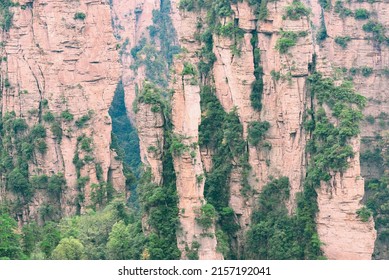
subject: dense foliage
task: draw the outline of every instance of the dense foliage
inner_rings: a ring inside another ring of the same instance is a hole
[[[234,238],[235,232],[240,228],[234,218],[234,213],[229,206],[230,191],[229,190],[229,181],[230,175],[233,169],[238,169],[242,175],[241,183],[243,187],[242,194],[246,196],[251,189],[247,178],[250,168],[248,163],[247,144],[243,139],[243,128],[240,122],[237,114],[234,110],[229,113],[225,112],[217,98],[214,94],[212,88],[206,86],[202,89],[201,98],[201,106],[203,113],[202,121],[199,130],[199,140],[201,147],[214,150],[213,161],[213,166],[210,172],[206,174],[205,189],[205,197],[209,205],[215,208],[217,215],[217,224],[220,229],[219,236],[224,238],[218,241],[230,244]],[[223,250],[226,258],[235,258],[237,257],[232,250],[228,249],[229,245],[225,245]]]
[[[345,171],[348,166],[348,159],[354,155],[353,150],[348,141],[359,134],[359,124],[363,117],[361,110],[366,103],[366,99],[360,95],[356,94],[350,82],[344,81],[341,85],[336,86],[331,78],[323,78],[320,73],[315,73],[309,77],[311,94],[314,97],[318,100],[319,106],[312,117],[305,124],[306,129],[312,133],[312,138],[307,145],[308,152],[312,154],[312,163],[308,170],[308,179],[312,179],[317,185],[318,180],[329,181],[330,177],[329,172],[331,170],[341,172]],[[332,116],[338,120],[337,126],[330,122],[323,107],[321,107],[324,103],[332,109]]]
[[[360,214],[362,213],[361,219],[365,221],[369,220],[372,215],[375,221],[375,227],[377,231],[377,239],[374,253],[372,258],[383,259],[387,259],[387,254],[386,250],[382,250],[382,248],[388,248],[389,240],[389,215],[388,206],[389,190],[387,186],[389,181],[386,173],[381,178],[377,179],[373,179],[366,182],[365,186],[366,196],[367,197],[366,204],[367,208],[361,209]]]
[[[352,16],[353,14],[352,10],[349,9],[344,6],[344,2],[339,0],[338,0],[335,2],[334,11],[335,13],[340,14],[338,15],[342,18],[344,18],[348,16]]]
[[[389,44],[389,37],[387,36],[386,35],[386,29],[383,24],[372,20],[369,20],[367,23],[362,26],[364,32],[372,34],[372,38],[375,42],[380,43],[386,42],[386,44]]]
[[[319,44],[320,43],[326,39],[328,37],[327,30],[324,18],[324,13],[322,10],[320,18],[320,26],[317,33],[316,37],[316,41],[317,40]]]
[[[265,134],[268,130],[270,128],[270,124],[267,122],[262,122],[254,121],[249,124],[248,131],[248,140],[251,145],[256,146],[264,139]]]
[[[289,198],[289,179],[284,176],[279,179],[274,179],[264,187],[260,195],[258,209],[252,214],[252,222],[246,238],[245,251],[245,258],[250,259],[316,259],[321,255],[320,246],[321,244],[316,233],[314,233],[314,222],[310,216],[307,208],[303,207],[300,199],[296,215],[289,215],[286,207],[286,203]]]
[[[176,234],[178,227],[178,198],[176,190],[176,178],[173,166],[172,156],[169,152],[170,139],[168,134],[165,134],[166,139],[165,146],[166,148],[163,160],[163,175],[164,181],[163,185],[158,185],[152,182],[152,175],[150,169],[144,173],[139,182],[138,189],[140,203],[142,207],[142,212],[148,216],[148,223],[152,230],[152,233],[148,235],[146,240],[145,249],[148,253],[148,258],[153,259],[178,259],[180,256],[180,252],[177,247]]]
[[[344,36],[342,37],[336,37],[335,39],[335,43],[336,43],[342,47],[344,50],[347,46],[347,43],[352,39],[348,36]]]
[[[5,178],[4,182],[8,191],[16,194],[16,201],[10,206],[12,211],[21,211],[22,207],[29,203],[37,190],[45,190],[51,200],[51,206],[41,205],[41,212],[42,218],[49,216],[53,219],[56,214],[53,207],[59,203],[61,192],[66,183],[57,179],[62,176],[60,173],[54,174],[50,177],[43,175],[37,175],[31,176],[29,168],[29,163],[36,161],[36,158],[46,153],[47,149],[46,139],[47,135],[45,125],[38,123],[30,127],[24,118],[17,118],[15,112],[6,112],[1,121],[0,131],[1,135],[0,156],[0,169]],[[40,180],[35,179],[40,178]]]
[[[267,18],[268,14],[267,4],[268,2],[272,2],[274,0],[248,0],[249,4],[253,7],[254,11],[254,12],[259,20],[264,20]]]
[[[124,91],[122,82],[120,81],[116,89],[113,101],[110,108],[109,113],[112,119],[112,127],[113,133],[112,142],[112,146],[116,151],[120,159],[124,160],[125,163],[129,165],[132,170],[136,173],[138,173],[140,163],[140,159],[139,140],[135,129],[132,125],[128,117],[124,97]]]
[[[23,258],[23,254],[20,240],[20,236],[17,232],[17,224],[15,220],[10,217],[7,213],[0,213],[0,259],[19,259]]]
[[[23,258],[38,259],[62,259],[66,260],[87,259],[142,259],[142,254],[146,249],[145,244],[148,239],[143,235],[139,220],[141,219],[132,214],[122,200],[115,200],[103,210],[95,212],[91,210],[81,216],[75,216],[63,219],[58,223],[46,222],[42,227],[33,222],[25,225],[22,229],[22,233],[18,234],[16,222],[9,215],[5,214],[0,215],[0,237],[2,241],[0,244],[0,258],[19,259]]]

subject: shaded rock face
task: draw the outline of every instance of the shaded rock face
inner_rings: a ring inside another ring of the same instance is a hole
[[[12,28],[1,36],[5,46],[1,48],[1,55],[6,58],[1,63],[2,92],[1,101],[1,108],[3,115],[11,111],[15,112],[16,117],[25,119],[30,128],[41,123],[46,129],[46,138],[47,150],[43,155],[36,152],[28,167],[30,176],[45,174],[49,176],[59,173],[63,174],[66,181],[66,187],[61,194],[60,203],[60,211],[62,216],[75,214],[77,210],[77,197],[81,194],[86,197],[79,205],[81,211],[90,204],[91,184],[106,181],[111,177],[114,189],[125,194],[125,182],[121,163],[115,159],[115,152],[110,149],[111,139],[111,121],[108,112],[119,77],[120,66],[116,49],[116,44],[112,29],[109,4],[104,1],[18,1],[23,6],[11,8],[14,14]],[[39,207],[50,202],[45,192],[38,191],[19,216],[22,221],[32,218],[39,219]],[[53,114],[56,122],[62,131],[62,139],[51,130],[52,121],[46,121],[44,117],[49,112]],[[75,154],[79,154],[81,160],[87,155],[93,159],[77,169],[74,163]],[[80,136],[89,138],[91,148],[84,152],[80,147]],[[77,188],[77,177],[90,177],[83,190]],[[65,120],[62,112],[67,112],[74,117]],[[86,122],[76,124],[82,116],[88,116]],[[102,167],[97,177],[95,165]],[[77,19],[76,13],[86,16]],[[3,86],[6,78],[8,85]]]

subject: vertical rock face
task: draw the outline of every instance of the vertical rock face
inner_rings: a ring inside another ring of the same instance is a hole
[[[374,228],[374,223],[372,219],[367,222],[360,221],[355,212],[362,207],[361,203],[364,192],[364,181],[360,174],[359,153],[358,155],[359,145],[359,139],[355,139],[353,145],[356,156],[350,163],[350,168],[343,174],[333,174],[333,177],[329,185],[323,183],[318,192],[318,198],[319,212],[317,217],[318,229],[318,233],[323,244],[323,250],[326,256],[330,259],[341,259],[345,260],[366,259],[370,259],[374,249],[374,242],[376,238],[376,232]]]
[[[251,121],[266,121],[271,125],[265,140],[271,145],[272,149],[249,147],[249,162],[252,168],[249,180],[251,187],[259,192],[265,184],[269,182],[269,178],[285,176],[290,179],[291,189],[291,198],[289,202],[289,211],[293,213],[296,193],[300,191],[305,169],[305,133],[302,127],[303,116],[306,104],[306,90],[305,81],[308,74],[308,64],[311,59],[313,51],[312,42],[309,38],[299,40],[297,46],[290,51],[291,55],[280,55],[275,49],[278,31],[282,28],[286,31],[309,31],[309,23],[306,19],[297,21],[281,21],[282,14],[279,9],[288,3],[278,1],[276,6],[272,3],[268,5],[269,15],[265,22],[258,22],[251,8],[244,2],[233,6],[235,21],[245,34],[239,45],[240,55],[236,55],[232,52],[234,41],[221,37],[216,37],[214,49],[217,59],[214,68],[215,85],[218,97],[225,110],[230,111],[235,105],[244,128],[244,137],[247,137],[247,127]],[[241,194],[240,173],[236,169],[231,176],[231,206],[238,215],[242,232],[240,239],[242,241],[245,231],[251,220],[251,215],[255,202],[255,197],[246,198]],[[262,110],[258,112],[252,108],[250,97],[254,80],[254,48],[260,49],[260,58],[263,69],[263,81],[264,87],[262,101]],[[284,74],[291,72],[289,80],[284,79],[277,81],[271,78],[271,70]],[[258,42],[255,46],[252,42]]]
[[[201,45],[194,39],[198,14],[186,13],[179,10],[179,1],[172,1],[172,21],[177,33],[177,38],[181,47],[186,49],[188,53],[176,57],[174,61],[174,75],[170,78],[173,82],[174,95],[172,105],[172,120],[174,128],[174,132],[179,137],[183,137],[183,142],[188,148],[180,155],[174,156],[174,165],[177,176],[177,181],[176,185],[179,198],[180,220],[182,232],[178,234],[177,241],[178,246],[182,253],[182,257],[186,259],[186,254],[185,247],[193,248],[194,241],[199,243],[200,247],[198,251],[199,259],[222,259],[223,257],[216,249],[217,241],[214,235],[216,230],[212,227],[209,229],[205,229],[200,226],[196,219],[200,214],[200,207],[205,204],[204,195],[204,169],[198,145],[198,130],[201,120],[200,97],[200,88],[197,74],[184,74],[185,65],[196,65],[199,61],[195,54],[200,51]],[[208,236],[203,234],[208,232]]]
[[[310,159],[305,147],[311,137],[304,127],[304,120],[318,100],[311,100],[308,78],[316,69],[326,77],[340,76],[352,73],[354,86],[368,101],[364,114],[377,117],[380,112],[389,113],[386,89],[389,85],[387,71],[389,60],[388,47],[377,41],[376,34],[365,30],[366,20],[342,15],[335,0],[330,5],[334,8],[324,10],[317,1],[305,2],[313,13],[292,20],[284,15],[292,1],[283,0],[267,3],[267,17],[261,20],[247,1],[231,1],[231,13],[220,21],[220,26],[212,27],[212,49],[214,60],[207,78],[197,69],[205,43],[198,39],[207,24],[206,11],[185,11],[178,0],[164,1],[154,0],[68,1],[21,0],[19,7],[12,7],[13,24],[9,32],[3,32],[0,49],[1,64],[1,110],[4,120],[23,118],[27,126],[20,135],[15,127],[13,138],[4,134],[2,158],[5,150],[16,160],[15,135],[23,137],[41,125],[46,131],[44,138],[46,147],[38,141],[32,143],[32,156],[28,160],[29,179],[36,175],[58,176],[62,173],[66,182],[58,199],[51,197],[44,188],[37,188],[30,202],[16,211],[21,223],[29,219],[44,220],[42,205],[59,204],[59,216],[81,212],[95,201],[95,189],[112,185],[119,192],[125,193],[125,181],[121,164],[111,148],[111,121],[108,112],[117,82],[122,79],[127,113],[137,128],[142,162],[151,169],[153,183],[163,187],[163,154],[172,152],[178,198],[180,228],[177,232],[177,245],[181,252],[181,258],[223,259],[215,216],[208,226],[201,225],[202,207],[208,203],[204,192],[206,176],[213,168],[213,150],[199,150],[199,128],[203,116],[200,105],[202,86],[207,85],[211,87],[225,112],[236,112],[243,129],[242,137],[249,167],[244,171],[240,161],[233,159],[227,181],[229,192],[228,206],[233,210],[233,218],[239,223],[239,230],[231,237],[236,258],[240,256],[259,193],[272,178],[289,177],[290,197],[287,203],[289,215],[295,215],[297,194],[303,191]],[[373,218],[363,221],[357,214],[364,196],[364,176],[372,176],[368,171],[361,170],[359,156],[361,149],[360,136],[350,140],[355,157],[349,159],[349,168],[343,172],[331,172],[329,182],[317,186],[317,230],[324,254],[328,259],[370,259],[373,252],[376,235]],[[171,6],[169,13],[176,42],[181,48],[181,54],[159,60],[166,46],[159,37],[150,35],[158,29],[158,12],[169,2]],[[370,14],[370,20],[389,28],[388,4],[383,2],[367,3],[352,3],[342,4],[352,11],[365,8]],[[254,122],[268,122],[270,127],[263,139],[267,145],[253,145],[248,141],[250,125]],[[277,45],[285,32],[298,33],[296,43],[285,52],[280,52]],[[371,139],[381,132],[382,127],[364,122],[360,135],[362,139]],[[18,201],[18,197],[7,190],[7,181],[11,176],[2,173],[1,201]],[[252,94],[256,83],[261,83],[260,109],[253,106]],[[172,94],[170,118],[160,98]],[[324,24],[328,37],[319,43],[316,36]],[[223,26],[237,28],[240,36],[224,34]],[[245,195],[245,179],[252,195]],[[339,43],[339,37],[346,41],[347,49]],[[335,126],[339,125],[334,117],[329,118]],[[325,108],[327,115],[332,113],[329,108]],[[20,154],[26,153],[26,144]],[[173,128],[167,131],[171,121]]]
[[[252,108],[250,97],[252,85],[255,80],[254,71],[254,48],[259,47],[252,45],[253,36],[256,36],[257,20],[247,2],[243,2],[232,6],[235,15],[229,20],[238,22],[238,26],[245,32],[242,40],[238,44],[239,54],[234,53],[234,48],[235,44],[234,39],[227,38],[220,36],[215,36],[214,45],[214,53],[217,59],[214,65],[213,72],[215,84],[216,95],[227,113],[236,108],[243,127],[243,136],[247,140],[247,128],[250,121],[260,121],[260,114]],[[255,197],[244,197],[242,194],[242,179],[241,170],[235,166],[231,172],[230,185],[230,206],[237,215],[241,229],[238,240],[238,247],[240,247],[244,232],[250,223],[252,208]],[[257,182],[260,177],[257,175],[258,169],[254,168],[249,180],[252,187],[256,190],[261,190]],[[252,161],[257,155],[256,149],[249,149],[249,160]]]
[[[162,176],[162,162],[161,153],[164,141],[163,132],[164,119],[162,115],[151,111],[151,106],[145,104],[141,105],[137,113],[133,112],[133,104],[136,98],[136,94],[142,90],[143,83],[146,79],[146,65],[140,65],[133,69],[135,62],[135,56],[131,54],[131,50],[137,46],[143,40],[150,37],[148,28],[153,24],[153,11],[160,10],[160,0],[138,0],[134,1],[116,0],[112,0],[112,14],[115,33],[117,38],[122,42],[120,56],[122,67],[121,76],[125,93],[125,101],[128,115],[131,121],[137,125],[140,147],[141,159],[144,164],[151,167],[155,183],[161,184]],[[156,147],[160,153],[148,152],[148,147]]]
[[[383,69],[380,58],[381,52],[366,40],[362,44],[357,38],[364,39],[362,24],[352,19],[346,19],[351,23],[338,26],[339,22],[345,21],[331,13],[325,13],[324,17],[329,37],[320,48],[310,34],[314,30],[307,19],[291,20],[283,18],[285,8],[289,3],[283,1],[268,4],[268,15],[265,21],[258,24],[259,42],[264,75],[264,87],[263,106],[260,119],[270,122],[270,128],[266,139],[271,143],[272,149],[266,154],[262,151],[250,152],[250,163],[260,182],[257,189],[267,182],[269,176],[289,176],[291,187],[291,196],[289,208],[293,212],[296,193],[302,190],[304,180],[306,163],[305,157],[306,133],[303,127],[303,118],[307,105],[307,97],[306,78],[309,74],[309,64],[317,63],[317,70],[331,76],[336,67],[362,67],[366,65]],[[318,191],[318,203],[319,209],[317,220],[319,237],[323,243],[322,250],[328,259],[370,259],[373,251],[376,234],[373,221],[363,222],[358,218],[356,213],[362,206],[361,202],[364,194],[364,186],[360,171],[359,154],[359,140],[355,139],[352,146],[356,156],[349,163],[349,169],[343,174],[334,174],[330,184],[323,184]],[[239,93],[225,94],[232,91],[227,88],[238,89],[237,85],[227,87],[222,85],[234,82],[234,75],[242,71],[236,70],[218,80],[215,73],[216,86],[227,96],[218,95],[226,110],[234,105],[243,108],[239,115],[244,124],[255,118],[255,114],[244,103],[234,101],[239,99]],[[274,49],[280,29],[284,31],[307,32],[308,36],[300,39],[288,54],[282,55]],[[380,96],[379,92],[373,90],[369,83],[356,83],[357,90],[365,97]],[[352,38],[349,51],[345,51],[333,41],[335,37],[347,35]],[[313,8],[314,23],[319,27],[321,10],[316,3],[305,3]],[[276,81],[270,74],[272,70],[291,75],[289,79]],[[227,68],[234,64],[222,59],[223,62],[216,65],[215,69]],[[379,75],[374,78],[380,85],[388,80]],[[312,61],[313,53],[317,54],[317,61]],[[219,51],[218,60],[223,57]],[[243,64],[247,70],[248,61]],[[239,18],[245,12],[239,12]],[[243,59],[247,59],[247,55],[242,55]],[[263,164],[266,159],[269,166]],[[219,41],[214,48],[218,49]],[[373,85],[373,78],[369,78]],[[252,18],[246,15],[245,19]],[[356,9],[360,6],[350,7]],[[244,29],[244,25],[238,24]]]
[[[350,161],[350,168],[343,174],[334,174],[330,187],[323,184],[318,193],[319,214],[317,218],[319,235],[324,244],[323,249],[327,257],[331,259],[370,259],[374,249],[374,242],[376,238],[373,219],[363,223],[357,216],[356,211],[363,207],[361,203],[364,193],[364,181],[361,174],[359,155],[361,149],[360,139],[354,139],[352,144],[355,155]],[[352,16],[344,17],[334,9],[330,11],[324,11],[324,21],[327,29],[328,37],[317,50],[318,58],[318,70],[324,73],[330,71],[335,72],[342,68],[349,71],[353,69],[371,68],[374,72],[368,77],[360,73],[353,77],[353,83],[357,91],[369,100],[363,114],[376,116],[381,112],[387,112],[386,102],[382,98],[385,93],[381,90],[387,86],[388,78],[380,72],[387,66],[388,48],[378,44],[371,39],[371,34],[364,31],[363,25],[367,23],[367,19],[358,20]],[[376,11],[376,15],[371,14],[370,20],[388,26],[387,11],[388,3],[377,3],[373,4],[361,3],[343,3],[344,7],[355,12],[358,9],[366,9],[369,13]],[[369,126],[368,122],[363,122],[361,129],[361,138],[373,136],[380,128]],[[319,26],[321,9],[318,3],[311,4],[315,15],[315,24]],[[337,38],[346,36],[350,38],[345,49],[335,42]],[[363,175],[367,175],[369,171],[366,170]],[[336,5],[334,0],[331,5]],[[382,100],[382,103],[375,100]]]
[[[265,23],[259,25],[259,42],[262,55],[264,74],[263,118],[271,124],[268,135],[272,148],[267,157],[270,162],[269,167],[262,171],[261,178],[266,184],[267,176],[286,176],[290,179],[291,193],[289,209],[293,212],[296,193],[301,191],[305,172],[305,155],[306,133],[303,127],[303,116],[307,106],[307,97],[306,78],[308,74],[308,65],[312,60],[313,49],[310,29],[308,19],[303,17],[299,20],[282,20],[284,10],[289,3],[283,2],[279,5],[269,4],[269,15]],[[280,54],[275,48],[280,30],[298,32],[308,32],[308,37],[299,38],[296,45],[290,49],[289,54]],[[272,71],[279,72],[282,77],[278,81],[271,76]]]
[[[316,34],[321,22],[320,18],[322,10],[318,3],[304,3],[314,11],[311,16],[314,26],[310,24],[310,20],[304,16],[298,20],[291,20],[284,17],[289,1],[280,1],[268,3],[268,15],[266,20],[258,22],[250,7],[245,1],[232,6],[234,14],[231,18],[227,18],[225,24],[231,21],[244,31],[243,38],[238,45],[240,55],[233,51],[236,44],[233,39],[214,35],[214,52],[216,59],[213,69],[214,84],[217,96],[227,113],[236,107],[246,137],[249,123],[253,121],[266,121],[271,124],[265,139],[271,144],[271,150],[249,147],[249,162],[252,167],[249,178],[250,185],[255,190],[260,191],[270,178],[285,176],[290,179],[291,193],[288,208],[293,215],[296,205],[296,194],[302,191],[304,182],[307,162],[305,148],[308,137],[303,125],[304,117],[310,104],[307,80],[313,64],[317,65],[317,70],[328,76],[333,76],[337,67],[341,67],[343,61],[357,61],[358,56],[370,57],[358,51],[344,51],[339,47],[338,54],[333,50],[338,48],[334,42],[335,33],[349,34],[346,26],[336,26],[342,19],[332,20],[333,12],[325,12],[324,17],[329,37],[320,47],[316,40]],[[356,213],[362,206],[361,202],[364,194],[363,181],[360,173],[359,152],[359,139],[354,139],[351,144],[356,155],[349,162],[349,169],[342,174],[333,173],[331,183],[318,186],[318,201],[319,211],[317,217],[318,233],[323,244],[322,248],[325,256],[331,259],[369,259],[373,251],[376,235],[372,219],[367,222],[362,222]],[[255,197],[245,198],[241,193],[241,171],[233,170],[230,176],[230,205],[238,216],[242,232],[238,240],[243,238],[245,229],[250,223],[251,213],[255,203]],[[175,86],[176,96],[174,106],[180,108],[180,113],[176,113],[175,118],[176,131],[189,137],[193,131],[186,120],[187,103],[192,99],[191,113],[196,107],[196,86],[188,86],[184,78],[182,84]],[[253,48],[260,48],[264,88],[262,100],[262,109],[259,113],[252,108],[250,99],[251,85],[254,81],[254,61]],[[180,42],[184,42],[187,52],[185,59],[192,62],[197,62],[192,58],[198,49],[193,38],[187,34],[195,33],[193,13],[181,11],[182,17],[176,17],[178,29],[185,30]],[[275,49],[277,41],[281,37],[280,30],[304,34],[290,50],[287,54],[281,54]],[[368,85],[355,79],[355,86],[364,97],[381,95],[369,89],[365,94],[364,90]],[[207,171],[211,165],[208,153],[203,151],[203,163]],[[354,48],[368,48],[356,40]],[[191,99],[186,99],[185,91],[193,93]],[[185,199],[189,203],[196,206],[197,200]],[[281,79],[273,77],[272,72],[280,73]],[[357,57],[353,59],[346,57],[353,54]],[[355,30],[355,23],[348,25]],[[202,197],[196,193],[191,197]],[[192,123],[197,119],[194,113]],[[253,40],[253,36],[257,36],[259,40]],[[187,168],[195,170],[195,165]],[[361,24],[359,31],[363,33]],[[192,24],[192,32],[188,30]],[[194,180],[186,178],[187,182]],[[189,156],[187,160],[190,165]]]
[[[115,42],[112,32],[109,4],[103,1],[19,1],[21,6],[12,8],[14,14],[12,26],[9,32],[2,33],[2,40],[5,46],[1,48],[1,55],[6,58],[1,63],[2,91],[2,113],[15,112],[15,117],[25,119],[29,128],[41,123],[46,129],[46,136],[47,151],[43,154],[35,152],[28,169],[30,176],[45,174],[49,176],[60,172],[67,181],[60,200],[62,214],[66,216],[76,213],[77,196],[83,193],[85,200],[80,202],[81,209],[90,204],[91,184],[108,181],[108,173],[113,180],[113,187],[124,194],[125,184],[121,164],[115,160],[115,152],[110,149],[111,137],[111,122],[108,111],[119,76],[119,66]],[[42,192],[38,191],[20,219],[26,220],[33,218],[39,219],[39,208],[47,198]],[[83,191],[77,188],[77,180],[80,176],[89,178]],[[53,134],[52,122],[58,124],[62,133]],[[77,168],[74,163],[74,158],[77,153],[83,164]],[[90,146],[82,148],[80,142],[84,138]],[[44,117],[49,113],[53,114],[54,121]],[[87,154],[90,160],[83,160]],[[80,120],[84,115],[84,120]]]

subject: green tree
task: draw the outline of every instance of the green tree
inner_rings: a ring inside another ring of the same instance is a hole
[[[196,219],[196,221],[205,229],[206,229],[210,228],[213,224],[216,218],[216,211],[213,205],[212,205],[208,203],[204,205],[200,208],[199,218],[198,216]]]
[[[250,144],[254,146],[257,146],[263,139],[266,133],[270,127],[270,125],[267,121],[263,122],[254,121],[250,123],[248,127],[248,139]]]
[[[90,211],[86,214],[80,217],[76,223],[72,231],[73,233],[77,233],[77,236],[73,236],[81,241],[85,248],[86,259],[106,259],[105,252],[106,245],[108,241],[109,235],[113,225],[117,222],[116,215],[111,206],[107,206],[103,211]]]
[[[109,235],[109,240],[107,244],[107,253],[109,258],[112,259],[121,260],[128,259],[131,248],[131,244],[128,242],[131,237],[127,228],[123,221],[119,221],[113,225],[112,230]]]
[[[13,219],[7,214],[2,214],[0,217],[0,259],[20,259],[23,257],[21,244],[20,243],[20,236],[17,232],[17,222]]]
[[[41,239],[42,235],[41,231],[42,231],[41,227],[40,227],[34,222],[31,223],[26,225],[22,228],[22,236],[23,250],[26,255],[31,255],[36,248],[37,245]]]
[[[42,251],[46,256],[47,257],[51,256],[51,254],[55,247],[56,247],[60,240],[60,232],[57,225],[53,222],[47,222],[44,227],[43,230],[43,235],[42,240],[40,243],[40,248]]]
[[[57,173],[50,177],[48,181],[48,191],[54,196],[58,198],[59,198],[60,195],[62,191],[65,187],[66,185],[66,181],[63,174],[61,173]]]
[[[7,182],[10,189],[15,192],[23,195],[27,197],[31,195],[33,193],[30,185],[26,177],[22,174],[20,169],[16,168],[14,170],[9,173]]]
[[[62,239],[55,249],[53,250],[52,255],[52,259],[59,260],[80,260],[84,259],[84,247],[80,241],[72,237],[68,237],[70,238],[66,238]]]

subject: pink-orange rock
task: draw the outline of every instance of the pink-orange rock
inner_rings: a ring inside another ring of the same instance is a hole
[[[374,228],[374,223],[371,217],[367,223],[362,221],[355,212],[363,206],[361,203],[364,191],[364,180],[360,175],[360,169],[358,149],[359,149],[359,139],[354,141],[354,149],[357,153],[354,159],[350,160],[350,167],[345,174],[334,174],[330,184],[323,183],[318,191],[318,198],[319,212],[317,216],[317,220],[318,232],[320,239],[323,244],[322,248],[325,254],[328,259],[346,260],[367,259],[371,258],[374,247],[374,242],[376,238],[376,232]]]
[[[107,180],[110,168],[116,170],[115,188],[121,192],[125,190],[123,174],[117,163],[112,160],[110,147],[111,139],[111,123],[108,111],[119,76],[119,63],[112,30],[109,4],[101,1],[68,1],[64,0],[52,1],[35,0],[24,9],[17,7],[11,8],[14,14],[12,27],[8,33],[3,33],[2,41],[6,43],[1,55],[7,57],[7,61],[1,61],[1,72],[2,80],[7,77],[12,87],[2,89],[2,112],[15,111],[17,117],[24,117],[30,127],[41,121],[41,114],[52,112],[61,124],[63,135],[61,143],[51,133],[49,123],[41,122],[47,129],[46,142],[49,148],[44,156],[39,155],[29,164],[30,174],[51,174],[62,172],[66,178],[67,186],[61,197],[61,215],[70,215],[76,212],[75,200],[78,194],[76,170],[73,161],[77,144],[77,137],[83,134],[92,139],[94,161],[102,166],[103,179]],[[39,216],[39,207],[51,201],[41,193],[37,192],[30,205],[21,219],[25,220]],[[73,121],[61,121],[60,114],[66,110],[73,114],[75,120],[91,112],[91,118],[83,129],[79,129]],[[90,183],[97,182],[95,169],[87,165],[81,171],[84,176],[89,176],[90,180],[85,189],[85,207],[90,203]],[[85,20],[73,19],[77,11],[86,14]],[[47,107],[39,105],[45,98],[48,102]]]
[[[141,156],[141,159],[143,163],[150,167],[156,184],[162,184],[162,173],[163,169],[162,164],[162,154],[164,142],[164,122],[163,115],[159,112],[152,112],[151,107],[153,106],[150,104],[139,103],[137,106],[138,108],[136,126],[137,124]]]
[[[143,38],[150,39],[148,28],[153,24],[153,11],[160,8],[160,0],[137,0],[133,1],[119,0],[112,0],[112,9],[115,34],[121,42],[121,55],[120,59],[122,66],[121,78],[123,83],[127,113],[132,123],[137,127],[140,144],[141,161],[144,164],[151,167],[154,179],[157,184],[162,184],[162,162],[161,158],[164,144],[163,127],[164,122],[161,114],[154,114],[150,109],[151,107],[144,104],[139,106],[139,113],[133,112],[133,104],[136,98],[136,91],[140,92],[146,79],[145,66],[141,65],[135,70],[131,67],[135,61],[134,57],[131,55],[131,51]],[[154,147],[158,150],[150,152],[149,147]]]
[[[176,184],[179,198],[180,222],[182,230],[177,235],[177,244],[182,253],[182,258],[186,259],[186,247],[191,248],[195,241],[201,245],[198,251],[199,259],[223,259],[222,254],[217,251],[217,243],[214,226],[208,229],[204,229],[195,219],[200,215],[200,207],[206,203],[204,196],[204,191],[205,173],[198,145],[198,129],[201,119],[199,76],[182,76],[184,62],[194,65],[198,64],[198,59],[194,54],[200,50],[201,46],[194,38],[194,32],[197,21],[197,16],[193,13],[188,13],[178,10],[179,1],[172,0],[172,20],[177,32],[177,37],[182,47],[185,47],[187,54],[177,56],[174,60],[174,74],[172,78],[172,87],[174,90],[174,94],[172,102],[172,120],[174,128],[173,132],[184,138],[183,143],[187,146],[187,150],[180,155],[174,155],[174,166],[177,177]]]

